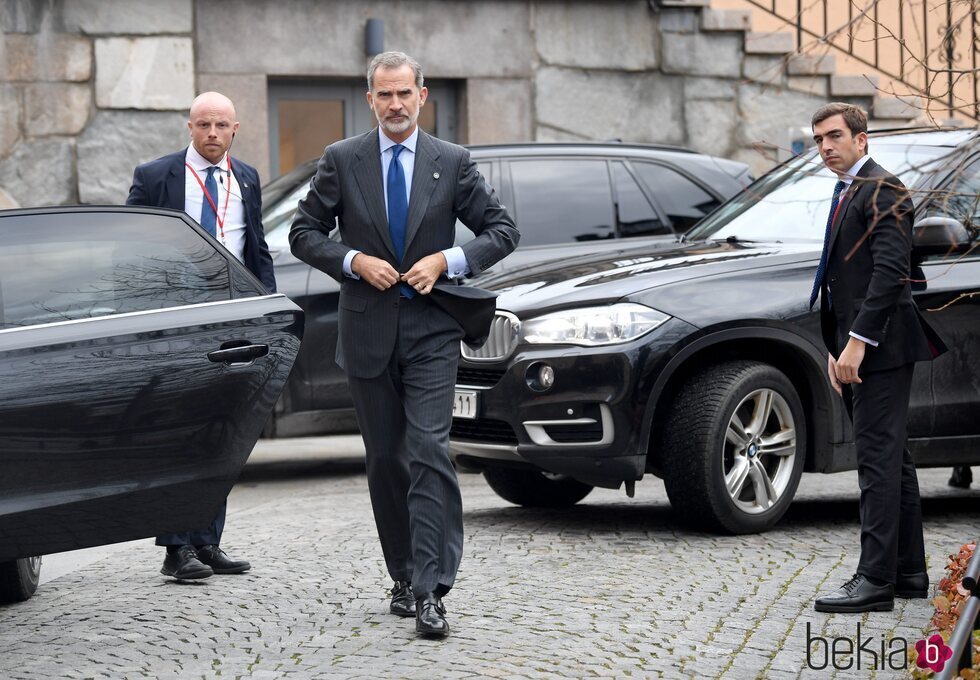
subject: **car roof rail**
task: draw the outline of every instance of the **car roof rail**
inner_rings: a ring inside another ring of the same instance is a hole
[[[909,133],[934,132],[961,131],[966,132],[973,130],[977,131],[979,126],[961,126],[943,125],[939,126],[927,125],[919,125],[908,127],[895,127],[877,128],[868,131],[868,134],[891,134],[908,132]]]
[[[687,153],[697,155],[699,152],[683,146],[666,144],[635,142],[629,142],[625,143],[619,140],[611,141],[582,141],[560,142],[521,142],[465,145],[469,149],[502,149],[528,147],[537,148],[550,147],[554,148],[567,147],[597,147],[614,145],[629,148]]]

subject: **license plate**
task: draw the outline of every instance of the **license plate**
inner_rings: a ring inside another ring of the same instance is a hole
[[[478,407],[478,396],[477,392],[456,390],[453,409],[453,418],[476,419]]]

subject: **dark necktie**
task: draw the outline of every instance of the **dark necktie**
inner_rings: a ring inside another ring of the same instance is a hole
[[[388,167],[387,182],[388,222],[390,237],[400,264],[404,256],[408,210],[408,205],[405,172],[399,160],[399,154],[406,148],[400,144],[392,147],[392,157]],[[415,296],[415,292],[409,284],[402,283],[400,287],[403,295],[410,298]]]
[[[829,247],[834,219],[839,205],[840,196],[846,185],[844,181],[839,180],[834,187],[833,199],[831,205],[826,227],[822,253],[818,266],[809,301],[809,307],[811,310],[816,301],[825,277],[829,256]]]
[[[204,185],[207,194],[212,198],[209,203],[207,196],[203,196],[200,224],[210,235],[216,236],[216,232],[218,196],[217,183],[214,174],[218,168],[212,165],[208,169],[208,174]]]

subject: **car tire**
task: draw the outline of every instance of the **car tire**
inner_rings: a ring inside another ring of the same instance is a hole
[[[36,590],[38,585],[41,565],[41,557],[34,557],[4,562],[0,562],[0,603],[4,604],[24,601],[30,598]]]
[[[584,498],[592,491],[593,487],[563,475],[553,475],[537,470],[529,470],[509,468],[488,468],[482,472],[488,484],[498,496],[514,504],[527,507],[551,508],[572,506]]]
[[[798,487],[806,454],[806,424],[802,404],[794,386],[782,372],[768,364],[752,361],[731,361],[710,366],[691,377],[674,400],[664,431],[662,460],[666,491],[677,516],[699,528],[736,534],[763,532],[773,526],[787,510]]]

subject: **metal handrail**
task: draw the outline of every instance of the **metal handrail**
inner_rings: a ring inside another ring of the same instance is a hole
[[[939,673],[935,676],[936,680],[950,680],[958,674],[961,669],[973,667],[973,634],[975,630],[980,629],[980,588],[977,583],[980,578],[980,543],[978,543],[961,582],[962,587],[970,592],[970,596],[964,601],[959,618],[948,643],[952,651],[950,659]]]
[[[980,121],[980,73],[977,68],[980,61],[980,7],[977,0],[868,0],[863,7],[854,0],[800,0],[791,3],[795,10],[785,11],[786,0],[745,0],[752,5],[779,19],[794,29],[797,51],[802,52],[805,37],[833,48],[926,97],[938,87],[946,89],[941,96],[930,97],[941,102],[949,115],[960,114]],[[879,7],[884,7],[887,1],[897,13],[897,26],[886,25]],[[832,27],[830,9],[832,2],[840,17],[840,26]],[[873,42],[873,54],[866,56],[858,49],[869,41]],[[858,34],[862,28],[870,28],[872,35],[866,38]],[[842,1],[846,1],[846,22],[843,10]],[[921,1],[921,15],[917,10]]]

